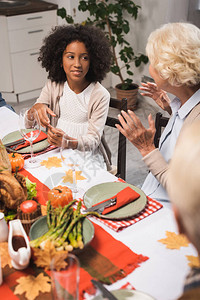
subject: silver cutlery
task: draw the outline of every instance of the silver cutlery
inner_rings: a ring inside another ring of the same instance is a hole
[[[5,147],[11,147],[20,145],[24,143],[25,141],[25,139],[22,139],[8,143],[4,144]]]
[[[91,281],[95,287],[97,287],[99,289],[103,296],[104,297],[110,300],[118,300],[111,292],[106,289],[102,283],[93,279]]]
[[[93,211],[100,213],[102,213],[103,212],[105,208],[112,206],[116,204],[116,200],[117,198],[115,197],[96,205],[94,205],[91,207],[90,207],[83,211],[83,213],[91,212],[95,212]]]

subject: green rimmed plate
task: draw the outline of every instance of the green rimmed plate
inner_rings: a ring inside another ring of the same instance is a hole
[[[29,236],[30,240],[33,240],[41,236],[47,232],[48,231],[47,218],[48,217],[44,216],[40,218],[35,222],[32,225],[29,232]],[[77,253],[78,253],[86,247],[92,240],[94,236],[94,227],[91,221],[86,218],[84,218],[83,223],[83,227],[82,231],[84,247],[83,249],[74,249],[72,252],[76,254]]]
[[[3,144],[5,144],[16,141],[17,140],[22,138],[20,131],[14,131],[5,136],[2,140]],[[39,152],[45,149],[49,146],[47,139],[43,140],[34,144],[33,145],[33,151],[34,153]],[[18,153],[25,154],[30,153],[30,146],[17,150]]]
[[[121,182],[107,182],[109,183],[104,183],[96,185],[92,187],[88,190],[86,192],[84,195],[83,200],[86,207],[87,208],[91,207],[92,205],[97,204],[104,200],[109,198],[115,195],[120,191],[129,186],[131,188],[135,191],[140,194],[140,197],[134,201],[112,212],[105,215],[101,215],[101,218],[107,219],[111,219],[120,220],[131,217],[141,212],[145,207],[147,203],[147,198],[143,191],[137,187],[134,186],[130,184]]]

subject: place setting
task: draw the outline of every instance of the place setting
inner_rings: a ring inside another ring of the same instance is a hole
[[[2,139],[2,141],[8,152],[19,153],[23,155],[24,159],[31,158],[26,162],[27,168],[34,168],[39,166],[39,159],[35,157],[39,154],[45,153],[47,151],[56,148],[50,145],[47,140],[47,135],[45,131],[41,127],[37,111],[33,108],[24,108],[20,110],[19,114],[18,127],[19,129],[8,134]]]
[[[162,208],[163,206],[161,203],[146,196],[144,192],[139,188],[133,185],[127,183],[119,179],[119,181],[113,182],[108,182],[96,185],[92,187],[86,191],[83,197],[83,207],[85,212],[93,211],[99,213],[98,220],[103,223],[107,226],[116,231],[118,231],[131,225],[136,223]]]

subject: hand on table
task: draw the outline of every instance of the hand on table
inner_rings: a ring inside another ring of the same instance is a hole
[[[146,155],[155,149],[154,142],[155,128],[155,124],[151,114],[148,117],[149,128],[147,129],[143,126],[141,122],[134,112],[128,110],[128,114],[124,111],[121,112],[123,116],[119,115],[118,114],[118,118],[121,124],[121,126],[117,124],[115,125],[120,132],[139,150],[142,156]]]
[[[37,110],[39,116],[40,122],[43,127],[49,127],[47,126],[51,123],[50,122],[48,115],[49,114],[54,117],[57,115],[45,104],[39,103],[37,103],[32,107]]]
[[[156,84],[151,82],[146,82],[148,83],[144,83],[140,84],[143,85],[138,88],[143,91],[145,91],[141,93],[142,96],[146,96],[151,98],[164,110],[171,114],[170,99],[165,91],[161,89],[158,89]]]

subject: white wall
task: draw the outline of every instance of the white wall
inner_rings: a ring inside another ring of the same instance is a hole
[[[135,0],[135,4],[136,3],[141,6],[137,20],[129,20],[131,28],[129,36],[129,40],[134,46],[135,53],[142,52],[140,53],[145,53],[145,49],[147,40],[150,33],[160,26],[165,23],[171,22],[186,21],[187,19],[189,0],[167,0],[169,1],[161,0]],[[148,69],[148,65],[144,65],[139,68],[135,68],[133,63],[134,73],[134,78],[137,83],[140,83],[141,78],[143,74],[149,75]],[[113,78],[113,84],[115,84],[116,79]]]
[[[126,17],[129,21],[131,30],[128,35],[128,39],[136,53],[140,52],[145,54],[145,48],[148,37],[151,32],[165,23],[171,22],[186,21],[188,13],[189,0],[135,0],[135,3],[141,6],[137,20],[133,19],[131,20],[129,16]],[[68,14],[72,14],[76,22],[80,22],[86,19],[87,13],[83,13],[78,11],[77,7],[78,7],[79,0],[68,1],[64,0],[49,0],[49,2],[55,3],[59,5],[59,7],[65,7],[68,13]],[[134,80],[136,83],[140,83],[142,74],[149,75],[148,69],[148,65],[143,66],[139,68],[135,68],[133,63],[132,65],[132,70],[134,73]],[[106,87],[115,86],[115,84],[119,83],[118,77],[110,73],[108,77],[103,83]],[[61,24],[62,22],[61,18],[58,16],[58,23]],[[74,8],[76,12],[74,15]]]

